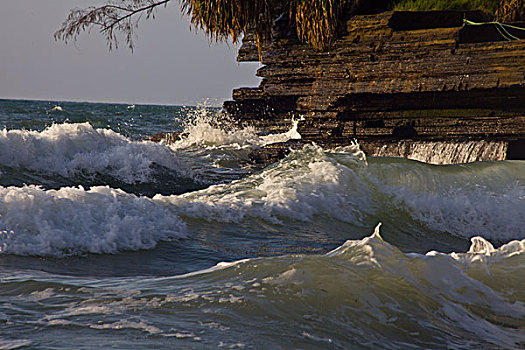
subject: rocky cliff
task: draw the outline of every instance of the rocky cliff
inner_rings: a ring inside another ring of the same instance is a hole
[[[356,16],[347,22],[345,32],[329,51],[315,51],[289,34],[276,35],[273,41],[264,46],[260,57],[254,38],[247,34],[239,51],[238,61],[260,61],[263,65],[256,74],[263,78],[259,87],[233,90],[233,101],[224,102],[224,109],[241,124],[253,125],[268,133],[283,132],[290,128],[292,118],[302,118],[298,130],[305,141],[313,141],[330,147],[347,144],[356,138],[368,155],[397,156],[410,156],[415,150],[424,148],[439,152],[434,145],[439,144],[463,153],[456,161],[508,159],[525,159],[525,40],[506,40],[512,38],[525,37],[524,23],[513,23],[514,27],[502,27],[496,24],[476,24],[487,20],[482,12],[442,11],[425,12],[386,12],[381,14]],[[478,150],[485,143],[497,151]]]

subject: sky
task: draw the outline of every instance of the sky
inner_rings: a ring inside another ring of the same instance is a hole
[[[133,53],[122,43],[118,50],[109,51],[104,38],[95,30],[82,34],[76,42],[67,44],[55,41],[53,35],[72,8],[100,4],[101,0],[2,0],[2,8],[0,12],[0,99],[29,99],[63,101],[113,102],[141,104],[196,105],[207,104],[215,107],[231,97],[232,89],[243,86],[252,87],[258,86],[260,79],[255,76],[259,63],[236,63],[236,47],[230,43],[211,43],[203,33],[197,33],[190,25],[186,17],[181,15],[178,1],[174,0],[165,8],[159,8],[154,19],[141,21]]]

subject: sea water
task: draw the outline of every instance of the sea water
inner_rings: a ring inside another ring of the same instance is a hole
[[[265,168],[249,163],[249,152],[262,145],[300,137],[294,125],[284,134],[260,136],[255,129],[234,127],[214,108],[0,100],[0,349],[82,349],[107,348],[136,349],[525,349],[525,161],[505,161],[439,166],[403,159],[364,156],[357,143],[344,148],[327,150],[312,144]],[[167,131],[182,132],[183,138],[172,145],[144,141],[146,136]]]

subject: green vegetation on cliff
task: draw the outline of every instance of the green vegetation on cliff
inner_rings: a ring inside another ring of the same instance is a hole
[[[497,11],[500,1],[498,0],[402,0],[396,2],[393,6],[393,10],[410,10],[414,11],[435,10],[482,10],[493,15]]]

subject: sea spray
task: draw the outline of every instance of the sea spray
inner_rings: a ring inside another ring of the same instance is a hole
[[[292,118],[292,125],[291,129],[286,132],[278,134],[272,134],[261,136],[259,137],[260,146],[264,146],[276,143],[286,142],[290,140],[297,140],[303,138],[298,131],[298,126],[299,122],[304,121],[304,117],[299,118],[301,119],[296,119]]]
[[[258,138],[254,128],[250,127],[244,128],[238,128],[229,120],[227,116],[223,114],[211,113],[205,108],[198,108],[184,121],[183,126],[182,137],[180,141],[174,143],[173,148],[177,149],[186,148],[192,146],[214,147],[227,146],[227,145],[240,147],[254,144]]]
[[[55,124],[41,132],[20,130],[0,130],[0,164],[12,167],[18,167],[58,174],[65,177],[69,177],[79,174],[87,175],[101,173],[107,173],[127,183],[144,182],[149,180],[152,172],[151,165],[155,163],[180,173],[184,174],[189,172],[179,160],[176,154],[166,146],[155,144],[151,142],[142,142],[132,141],[111,130],[93,128],[89,123],[71,124]]]
[[[123,250],[152,249],[159,241],[183,237],[185,233],[185,224],[168,208],[157,204],[145,197],[139,197],[106,187],[94,187],[87,191],[80,187],[46,191],[34,186],[0,188],[0,253],[7,254],[60,257],[85,253],[116,253]]]
[[[198,108],[193,111],[190,117],[183,124],[183,129],[180,135],[180,140],[169,144],[170,148],[197,174],[199,179],[208,184],[228,183],[246,176],[261,168],[252,163],[249,156],[252,150],[268,144],[279,142],[285,142],[291,139],[297,139],[301,137],[297,130],[299,120],[292,120],[289,131],[279,134],[259,135],[256,129],[252,127],[240,127],[224,114],[212,112],[203,108]]]
[[[174,143],[172,147],[176,149],[186,148],[192,146],[199,146],[208,148],[221,147],[252,147],[250,148],[260,147],[274,143],[284,142],[294,139],[302,138],[298,131],[298,124],[303,118],[297,120],[293,119],[289,130],[283,133],[264,135],[259,135],[257,129],[250,126],[240,127],[229,117],[223,113],[212,113],[204,108],[199,108],[193,111],[192,117],[188,118],[184,123],[180,141]]]
[[[147,206],[148,216],[143,219],[165,228],[172,224],[170,220],[191,222],[194,229],[200,227],[197,220],[235,227],[240,223],[249,227],[262,220],[278,230],[283,226],[298,222],[337,223],[343,227],[368,227],[375,221],[380,220],[393,227],[416,229],[420,240],[447,235],[464,239],[479,235],[500,244],[523,236],[524,188],[516,176],[522,164],[510,162],[505,165],[487,164],[458,167],[446,173],[439,172],[437,168],[409,161],[366,159],[357,144],[344,150],[326,151],[318,146],[308,146],[292,153],[281,162],[239,180],[180,195],[156,195],[151,199],[141,198],[108,188],[95,187],[87,191],[81,188],[64,188],[57,191],[31,187],[13,187],[1,188],[4,200],[0,211],[4,241],[4,251],[17,254],[54,255],[53,247],[39,250],[28,245],[27,251],[10,248],[14,242],[24,242],[28,233],[54,232],[38,243],[46,246],[56,232],[58,237],[66,232],[68,225],[74,225],[75,211],[86,213],[86,217],[92,215],[99,228],[94,227],[94,231],[105,232],[106,228],[113,227],[113,213],[92,204],[87,199],[108,203],[136,214],[139,221],[140,202]],[[107,249],[87,248],[73,239],[77,234],[71,231],[55,254],[60,255],[62,250],[98,252],[114,252],[123,249],[139,249],[152,246],[166,235],[162,233],[147,244],[115,246]],[[147,223],[137,225],[137,230],[151,233]],[[58,213],[69,210],[73,212],[63,218]],[[471,181],[469,186],[456,184],[467,180]]]

